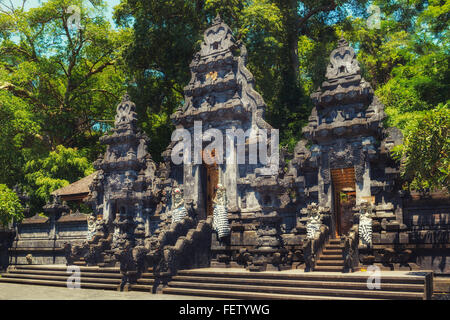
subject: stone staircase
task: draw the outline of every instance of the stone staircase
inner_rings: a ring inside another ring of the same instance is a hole
[[[329,239],[325,245],[317,260],[313,271],[330,272],[343,272],[344,268],[344,264],[343,255],[344,245],[339,238],[337,239]]]
[[[162,291],[165,294],[170,294],[238,299],[253,299],[312,300],[383,299],[417,300],[430,299],[432,292],[432,272],[425,275],[415,275],[381,276],[381,290],[370,290],[367,286],[367,280],[370,275],[357,274],[327,273],[323,272],[305,273],[297,271],[293,272],[249,272],[243,269],[229,269],[207,268],[179,271]]]
[[[141,274],[141,277],[137,280],[135,284],[129,284],[125,290],[130,291],[141,291],[145,292],[154,293],[156,292],[155,284],[157,281],[155,276],[153,272],[153,268],[149,268],[148,267],[147,272]]]
[[[67,280],[73,273],[67,271],[68,266],[62,265],[14,265],[9,267],[6,273],[1,274],[0,279],[0,283],[11,283],[35,285],[55,286],[62,287],[67,287]],[[80,266],[80,287],[83,288],[107,290],[118,290],[121,282],[121,276],[119,268],[112,267],[106,268]]]

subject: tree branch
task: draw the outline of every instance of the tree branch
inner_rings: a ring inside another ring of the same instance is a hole
[[[298,30],[300,30],[307,21],[314,15],[319,12],[327,12],[336,9],[336,4],[334,0],[333,0],[331,4],[317,7],[313,9],[312,9],[304,16],[299,19],[297,23]]]
[[[48,110],[47,106],[43,104],[29,92],[28,91],[18,87],[13,84],[8,82],[4,82],[3,84],[0,84],[0,90],[4,90],[8,91],[12,93],[16,96],[22,98],[30,99],[33,103],[38,105],[44,109],[44,110]]]

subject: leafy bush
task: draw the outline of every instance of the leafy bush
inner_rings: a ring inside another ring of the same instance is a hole
[[[435,109],[424,112],[422,117],[418,117],[407,126],[405,130],[406,134],[404,144],[393,149],[394,157],[401,160],[401,173],[406,182],[405,186],[410,189],[421,190],[441,188],[446,188],[449,192],[450,176],[450,163],[449,159],[450,149],[450,110],[448,104],[439,104]]]
[[[7,226],[13,219],[19,222],[23,219],[23,208],[16,193],[3,184],[0,184],[0,222],[3,226]]]
[[[59,145],[55,151],[51,151],[46,158],[28,161],[25,166],[25,178],[28,183],[28,191],[30,195],[33,208],[39,208],[49,200],[51,192],[56,190],[80,179],[94,172],[92,165],[85,156],[84,152],[73,148],[69,148]]]

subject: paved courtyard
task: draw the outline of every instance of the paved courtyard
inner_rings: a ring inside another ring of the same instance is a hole
[[[0,300],[220,300],[216,298],[198,297],[163,294],[154,294],[143,292],[121,292],[105,290],[79,289],[69,289],[61,287],[57,287],[30,285],[18,284],[0,283]]]

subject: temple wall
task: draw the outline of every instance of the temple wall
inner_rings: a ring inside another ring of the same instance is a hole
[[[10,247],[10,251],[9,264],[29,264],[26,255],[32,254],[32,264],[66,264],[63,248],[65,243],[70,243],[73,245],[82,243],[86,240],[88,228],[87,223],[87,217],[83,219],[72,219],[75,221],[68,221],[63,215],[62,219],[67,221],[61,221],[49,219],[45,222],[33,223],[27,222],[16,225],[16,236]]]
[[[9,263],[9,254],[8,250],[11,245],[13,238],[14,234],[14,230],[10,228],[0,227],[0,270],[5,269],[8,267]]]

